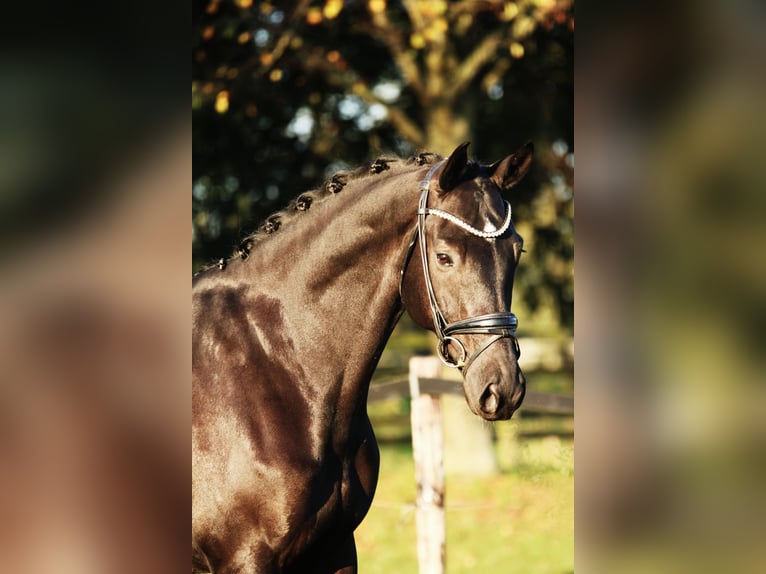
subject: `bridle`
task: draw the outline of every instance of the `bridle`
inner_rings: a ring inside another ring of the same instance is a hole
[[[433,175],[445,160],[441,160],[431,167],[419,186],[420,193],[417,224],[401,273],[400,284],[400,297],[404,279],[404,275],[417,240],[419,243],[425,281],[435,332],[439,340],[437,347],[438,356],[446,366],[460,369],[464,374],[477,357],[494,343],[504,338],[512,338],[518,354],[519,350],[515,337],[518,321],[512,312],[497,312],[464,319],[449,323],[445,318],[439,307],[431,279],[427,254],[427,243],[425,231],[426,216],[431,215],[447,220],[474,235],[482,238],[493,239],[501,236],[510,228],[511,218],[511,205],[505,200],[506,212],[505,220],[500,228],[494,231],[483,231],[478,229],[461,219],[444,211],[427,207],[430,186]],[[462,342],[455,337],[459,335],[493,335],[469,357]],[[461,356],[454,361],[449,354],[448,349],[450,342],[454,343],[460,350]]]

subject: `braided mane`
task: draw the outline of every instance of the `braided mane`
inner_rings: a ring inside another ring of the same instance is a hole
[[[217,262],[202,268],[195,276],[200,273],[216,267],[223,270],[229,261],[236,258],[246,259],[255,246],[277,232],[295,218],[308,211],[315,205],[341,192],[348,183],[377,175],[397,166],[421,165],[431,165],[442,159],[440,155],[430,152],[424,152],[406,159],[386,157],[382,157],[366,163],[356,169],[339,172],[333,175],[318,188],[303,192],[289,202],[287,207],[269,216],[260,224],[256,230],[246,236],[240,241],[233,254],[227,258],[221,258]]]

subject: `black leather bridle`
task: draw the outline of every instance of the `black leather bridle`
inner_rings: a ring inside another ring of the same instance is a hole
[[[445,160],[441,160],[431,167],[426,176],[420,183],[420,194],[417,225],[401,272],[400,295],[406,269],[412,256],[416,242],[419,240],[420,251],[425,281],[435,332],[439,340],[437,351],[438,356],[446,366],[460,369],[464,374],[477,357],[494,343],[504,338],[511,338],[518,354],[519,350],[515,337],[518,321],[514,314],[507,311],[487,314],[460,320],[450,323],[446,320],[438,305],[431,279],[427,254],[427,243],[425,231],[426,215],[433,215],[454,223],[473,235],[489,239],[500,237],[508,230],[511,222],[511,205],[506,200],[506,217],[502,227],[492,231],[484,231],[477,229],[458,217],[443,211],[427,207],[431,181],[435,172]],[[456,335],[488,335],[492,336],[469,357],[463,344]],[[452,341],[460,350],[461,356],[456,360],[449,355],[448,346]]]

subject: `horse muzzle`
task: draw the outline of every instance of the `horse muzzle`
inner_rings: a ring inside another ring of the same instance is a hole
[[[510,419],[515,411],[519,408],[523,400],[525,394],[526,384],[525,378],[520,369],[517,369],[517,377],[515,381],[509,384],[502,382],[493,382],[488,384],[481,393],[478,402],[478,407],[475,411],[477,415],[489,421]]]
[[[478,416],[489,421],[510,419],[514,412],[521,406],[526,391],[526,380],[518,364],[518,345],[515,338],[507,338],[486,349],[471,365],[471,370],[463,369],[464,391],[470,409]]]

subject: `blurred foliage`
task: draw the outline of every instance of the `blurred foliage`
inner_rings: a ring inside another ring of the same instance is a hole
[[[193,263],[195,268],[231,252],[238,239],[297,193],[315,186],[336,170],[360,164],[385,152],[406,156],[427,149],[447,156],[456,144],[471,139],[473,156],[487,163],[503,158],[529,139],[537,145],[535,168],[513,193],[514,219],[530,253],[516,279],[517,300],[544,323],[571,332],[573,317],[573,2],[569,0],[474,1],[344,0],[264,2],[207,0],[193,2]]]

